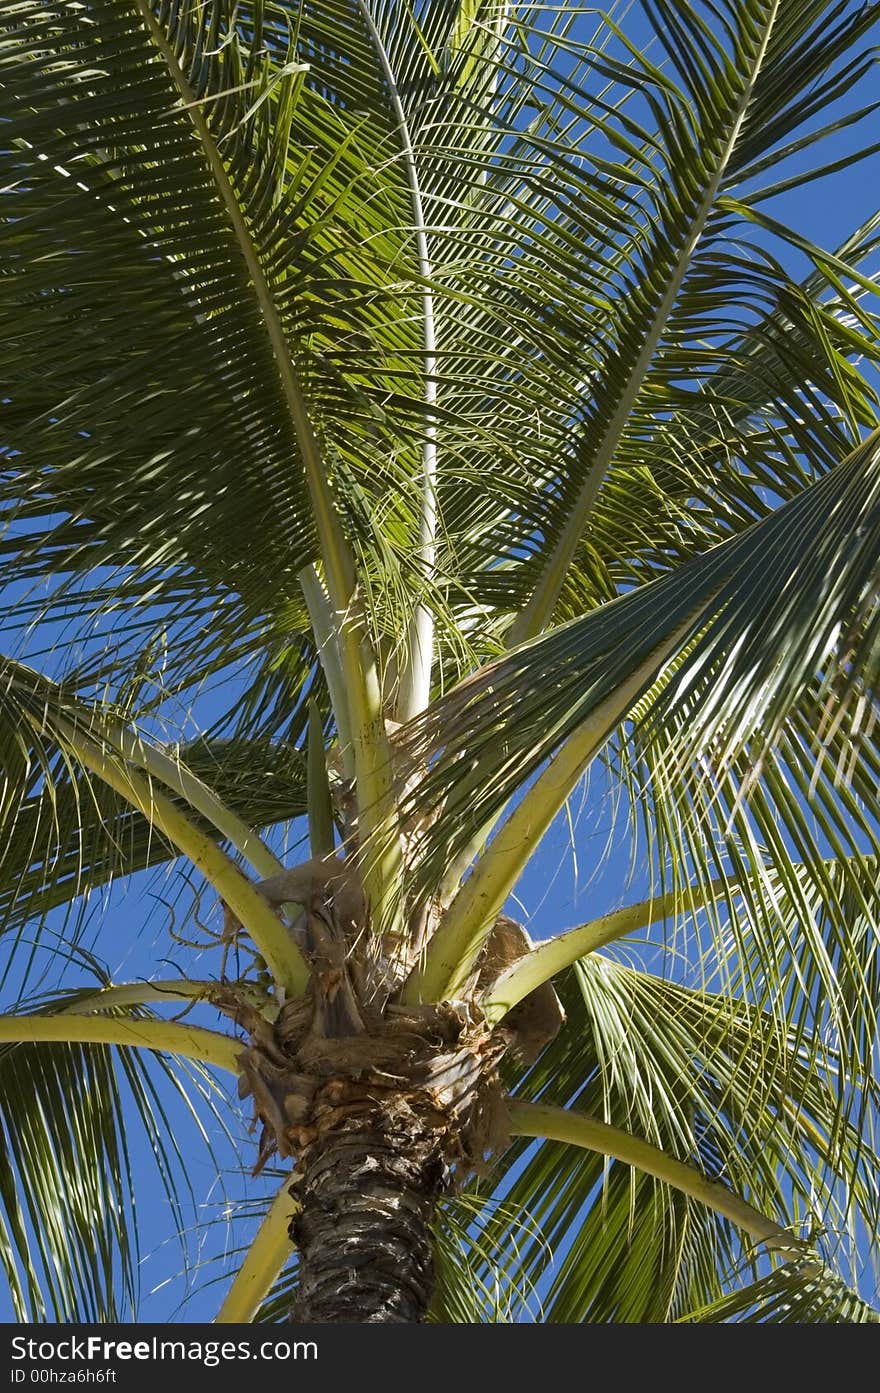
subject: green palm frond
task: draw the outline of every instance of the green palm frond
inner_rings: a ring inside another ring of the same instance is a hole
[[[740,875],[720,875],[712,881],[675,885],[664,894],[625,906],[549,938],[507,969],[485,995],[482,1004],[491,1020],[499,1020],[528,993],[573,962],[609,945],[637,961],[645,953],[668,954],[676,963],[676,978],[745,1002],[767,1014],[792,1041],[824,1042],[835,1050],[840,1072],[852,1079],[870,1077],[878,1026],[877,858],[856,854],[805,865],[783,859],[778,870],[753,845],[754,862],[740,858]]]
[[[661,1322],[669,1319],[675,1310],[720,1296],[725,1288],[723,1276],[742,1255],[735,1238],[710,1211],[648,1177],[632,1173],[598,1155],[546,1141],[538,1147],[516,1147],[497,1191],[503,1198],[502,1214],[515,1215],[515,1220],[493,1219],[490,1205],[485,1242],[508,1256],[504,1273],[512,1289],[521,1294],[521,1317],[529,1318],[524,1294],[534,1290],[542,1319],[547,1322]],[[530,1235],[513,1248],[514,1236]],[[478,1272],[484,1282],[489,1274],[478,1265]]]
[[[6,232],[8,314],[28,312],[29,336],[8,341],[6,440],[20,455],[16,493],[29,499],[15,517],[30,535],[50,512],[66,512],[76,528],[66,547],[71,560],[91,567],[125,556],[132,566],[174,570],[182,566],[208,568],[210,578],[253,593],[251,557],[245,567],[240,519],[249,515],[263,534],[264,585],[291,576],[314,555],[314,538],[301,472],[290,466],[298,455],[252,289],[187,111],[177,108],[174,85],[137,8],[107,3],[87,16],[67,5],[18,7],[5,42],[5,66],[13,71],[16,136],[5,156],[6,182],[15,190],[16,216]],[[284,517],[285,549],[270,539],[270,517]],[[207,85],[192,92],[196,102],[211,94]]]
[[[177,854],[144,816],[126,804],[115,791],[91,782],[62,763],[52,765],[51,798],[44,786],[29,794],[20,805],[11,826],[6,828],[2,858],[3,890],[0,894],[0,917],[5,932],[31,930],[53,909],[67,910],[66,935],[77,938],[78,914],[85,913],[89,895],[117,878],[164,865]],[[261,742],[198,740],[173,752],[183,765],[212,787],[224,803],[247,824],[261,828],[302,816],[306,810],[305,770],[299,752]],[[195,818],[202,831],[210,825]]]
[[[487,417],[519,417],[515,449],[523,486],[515,490],[515,465],[506,466],[506,516],[491,493],[492,464],[450,490],[449,521],[469,502],[487,521],[474,537],[474,564],[486,571],[487,601],[517,607],[558,551],[559,583],[594,506],[593,544],[618,570],[641,541],[632,502],[654,479],[652,525],[668,514],[671,534],[691,518],[692,470],[672,473],[664,442],[667,424],[678,443],[691,434],[714,436],[742,411],[740,369],[765,420],[786,431],[793,415],[803,415],[801,392],[829,389],[838,402],[837,366],[852,350],[831,306],[819,310],[776,261],[740,244],[744,225],[714,207],[759,149],[768,150],[798,122],[801,93],[822,73],[836,90],[870,67],[871,53],[858,47],[873,18],[869,7],[847,13],[838,5],[831,24],[825,5],[732,6],[727,40],[700,37],[702,20],[693,6],[652,6],[656,42],[670,49],[663,70],[621,44],[610,55],[611,25],[590,43],[561,38],[559,62],[548,33],[545,51],[529,71],[526,57],[511,89],[521,94],[534,82],[538,115],[526,131],[509,131],[512,146],[530,168],[508,166],[513,194],[505,211],[513,223],[493,276],[494,306],[519,301],[515,339],[508,323],[502,331],[516,362],[501,400],[496,366],[486,387]],[[844,367],[862,421],[870,418],[871,390]],[[651,106],[644,126],[628,114],[634,93]],[[708,69],[694,72],[688,48],[699,41]],[[619,471],[620,487],[604,506],[598,490],[606,474],[610,490]],[[876,357],[876,329],[870,327],[860,339]],[[565,203],[552,175],[564,168]],[[755,353],[774,369],[761,379]],[[740,123],[740,102],[750,92],[747,120]],[[593,152],[609,143],[613,151],[603,162]],[[514,270],[502,259],[515,244]],[[818,332],[816,317],[831,322],[826,333]],[[776,80],[784,60],[786,83]]]
[[[192,1163],[189,1147],[204,1144],[209,1162],[213,1156],[204,1127],[169,1126],[167,1084],[180,1093],[195,1116],[219,1118],[209,1074],[158,1056],[149,1064],[132,1053],[85,1045],[4,1045],[0,1051],[0,1093],[2,1097],[0,1211],[0,1255],[18,1320],[111,1321],[127,1318],[136,1308],[139,1289],[137,1194],[145,1178],[132,1167],[131,1150],[141,1129],[179,1231],[184,1231],[187,1206],[193,1203],[187,1179]]]
[[[676,934],[674,943],[697,978],[740,993],[777,1015],[792,1029],[827,1035],[854,1073],[870,1070],[877,1029],[877,829],[871,824],[871,771],[877,761],[873,740],[860,745],[859,773],[851,782],[838,778],[826,765],[816,779],[816,750],[811,738],[786,737],[756,787],[748,749],[727,776],[701,790],[695,778],[674,783],[659,778],[638,815],[647,825],[648,841],[659,865],[658,878],[680,890],[690,868],[701,885],[712,870],[747,887],[744,894],[728,893],[713,903],[696,939]],[[811,776],[817,780],[818,794],[808,800]],[[827,858],[829,845],[837,855]]]
[[[860,245],[821,261],[820,281],[800,289],[778,264],[737,246],[743,223],[705,200],[714,188],[729,197],[815,111],[865,74],[872,7],[754,3],[734,18],[732,53],[704,35],[708,67],[700,73],[686,57],[700,19],[667,4],[649,16],[668,52],[663,71],[623,46],[611,21],[576,38],[576,15],[537,6],[525,47],[506,7],[432,7],[417,19],[411,7],[340,1],[290,17],[281,6],[230,7],[221,1],[161,18],[194,102],[182,105],[143,9],[97,8],[90,30],[67,7],[19,9],[7,46],[23,108],[21,141],[8,155],[19,208],[9,283],[11,315],[38,304],[24,347],[11,338],[10,438],[17,560],[54,550],[56,572],[110,563],[128,595],[149,575],[150,594],[203,605],[233,589],[243,597],[238,627],[296,597],[295,571],[313,552],[304,482],[279,463],[298,454],[250,281],[192,125],[193,112],[203,122],[241,212],[369,582],[373,625],[393,645],[420,589],[441,624],[441,649],[458,675],[471,652],[453,618],[486,601],[489,652],[504,618],[532,589],[541,557],[520,555],[555,540],[616,408],[635,388],[645,328],[678,280],[699,219],[703,234],[624,428],[617,432],[608,506],[597,500],[593,566],[575,560],[565,605],[594,604],[609,580],[640,564],[639,492],[652,519],[667,518],[670,546],[694,523],[693,471],[669,465],[692,435],[705,453],[751,400],[772,433],[797,444],[831,431],[840,454],[839,413],[867,421],[872,394],[848,360],[876,353],[873,320],[843,324],[853,300],[840,267],[859,266]],[[428,405],[444,436],[438,468],[438,580],[412,568],[421,507],[419,479]],[[426,404],[422,281],[411,222],[406,150],[415,162],[431,268],[430,297],[439,341],[437,402]],[[804,393],[821,394],[838,412],[810,430],[797,426]],[[48,360],[44,343],[62,343],[69,326],[80,348]],[[660,132],[631,115],[644,91]],[[62,266],[77,256],[76,301],[63,286]],[[720,305],[739,305],[747,321],[727,324]],[[71,364],[89,362],[89,382],[71,379]],[[774,449],[766,434],[756,448],[763,463]],[[463,69],[449,57],[464,34]],[[136,345],[127,330],[135,311],[141,331]],[[61,209],[67,244],[53,241]],[[115,382],[137,380],[137,401]],[[736,115],[748,89],[748,120]],[[31,40],[47,24],[43,49]]]
[[[877,557],[880,544],[880,459],[877,434],[854,450],[845,463],[750,528],[654,582],[561,627],[480,670],[434,705],[400,737],[414,760],[433,760],[418,793],[420,809],[443,810],[424,835],[422,856],[428,868],[441,873],[496,816],[545,761],[563,746],[618,689],[656,655],[655,667],[642,680],[642,692],[653,686],[663,665],[667,675],[638,710],[637,739],[660,746],[667,731],[675,726],[674,756],[683,775],[701,756],[723,770],[749,742],[752,761],[770,747],[792,709],[800,705],[807,719],[830,694],[854,707],[867,700],[877,673]]]
[[[711,1304],[679,1317],[682,1322],[707,1323],[798,1323],[842,1324],[877,1323],[880,1317],[876,1310],[858,1298],[849,1288],[830,1273],[805,1272],[796,1264],[784,1266]]]
[[[178,751],[167,752],[128,728],[117,710],[79,701],[67,685],[55,683],[18,662],[3,659],[0,734],[11,752],[10,773],[3,780],[0,819],[9,843],[7,916],[14,916],[19,890],[36,889],[36,900],[28,908],[39,913],[42,926],[64,866],[58,862],[70,842],[89,834],[85,860],[77,846],[77,869],[67,887],[76,896],[83,866],[117,864],[118,850],[108,839],[108,830],[138,831],[130,812],[122,815],[122,827],[115,829],[107,817],[120,818],[120,802],[141,815],[151,839],[154,827],[162,839],[163,859],[182,852],[240,917],[279,983],[286,979],[289,990],[303,990],[305,964],[285,927],[220,843],[228,842],[265,876],[281,870],[281,863],[250,827],[182,762]],[[45,852],[54,857],[47,884],[28,885],[28,873],[44,864]],[[109,811],[104,801],[108,788],[120,799]],[[58,823],[59,789],[67,822]],[[85,799],[87,812],[80,813],[80,795]],[[146,857],[150,865],[151,840],[147,840]]]
[[[773,1018],[727,996],[683,987],[595,956],[561,980],[568,1025],[527,1073],[509,1077],[516,1096],[587,1112],[646,1139],[749,1198],[756,1208],[817,1245],[832,1271],[854,1259],[857,1232],[875,1232],[878,1220],[877,1163],[862,1116],[862,1101],[852,1093],[836,1057],[821,1038],[788,1037]],[[546,1320],[667,1320],[720,1299],[740,1273],[758,1273],[759,1250],[721,1218],[654,1180],[595,1153],[579,1152],[557,1143],[518,1142],[504,1157],[480,1193],[503,1196],[507,1214],[518,1213],[526,1235],[511,1282],[532,1282],[542,1299]],[[504,1216],[490,1226],[489,1241],[503,1245]]]
[[[303,63],[277,57],[279,11],[273,9],[274,42],[263,46],[263,5],[252,6],[247,38],[230,6],[219,1],[209,11],[187,8],[158,20],[149,5],[103,5],[87,18],[66,5],[18,7],[4,50],[18,117],[6,181],[16,196],[16,217],[8,223],[8,312],[12,320],[36,307],[25,342],[16,329],[9,343],[6,445],[12,466],[5,496],[19,565],[51,548],[57,571],[79,574],[108,564],[114,581],[98,593],[104,605],[146,595],[166,618],[182,600],[197,614],[233,595],[233,618],[241,629],[269,612],[282,633],[290,607],[299,608],[297,575],[315,554],[320,535],[332,588],[342,553],[314,428],[308,418],[300,376],[309,381],[315,419],[340,395],[338,368],[323,373],[320,354],[296,361],[316,341],[301,278],[317,264],[334,285],[320,228],[364,173],[364,151],[344,162],[359,123],[341,130],[332,105],[302,87]],[[286,161],[292,115],[307,107],[296,157]],[[356,252],[338,269],[348,283],[359,262]],[[296,232],[304,198],[314,222]],[[259,580],[251,563],[258,550],[266,560]],[[320,129],[324,154],[315,158],[314,134]],[[287,248],[287,262],[277,265],[279,238]]]
[[[785,1032],[774,1016],[743,1004],[734,997],[677,986],[595,956],[576,969],[605,1085],[619,1093],[628,1064],[635,1063],[634,1075],[665,1061],[669,1082],[663,1091],[629,1088],[630,1124],[650,1140],[663,1115],[665,1134],[704,1165],[706,1156],[736,1192],[749,1188],[762,1212],[786,1211],[791,1203],[813,1212],[815,1224],[837,1227],[858,1211],[869,1226],[877,1225],[876,1159],[861,1124],[865,1108],[871,1109],[868,1079],[845,1071],[838,1054],[819,1033]],[[663,1035],[650,1027],[650,1021],[664,1021]],[[838,1212],[838,1203],[852,1208]]]
[[[527,1224],[519,1231],[520,1214],[508,1213],[509,1225],[497,1227],[504,1234],[503,1241],[494,1244],[485,1223],[491,1213],[497,1222],[505,1211],[504,1201],[488,1208],[476,1197],[465,1192],[446,1202],[440,1209],[435,1227],[436,1286],[429,1318],[433,1323],[490,1324],[541,1320],[541,1302],[537,1291],[511,1280],[511,1273],[516,1271],[522,1244],[526,1237],[532,1237]]]

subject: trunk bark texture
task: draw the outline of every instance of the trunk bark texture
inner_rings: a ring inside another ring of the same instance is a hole
[[[425,1320],[434,1284],[431,1228],[437,1200],[508,1142],[507,1116],[498,1079],[498,1064],[512,1042],[529,1058],[556,1032],[560,1015],[558,1005],[532,1020],[525,1002],[519,1021],[490,1028],[481,1010],[466,1000],[406,1007],[389,1000],[409,962],[400,963],[368,934],[363,896],[347,865],[334,857],[314,860],[263,883],[262,890],[271,903],[291,899],[305,906],[292,930],[312,969],[308,992],[285,1003],[272,1023],[253,1010],[238,1013],[251,1038],[239,1057],[240,1095],[253,1097],[255,1121],[262,1124],[257,1171],[274,1154],[296,1157],[293,1192],[299,1207],[289,1229],[299,1254],[298,1290],[291,1318],[298,1323],[417,1323]],[[503,921],[482,971],[491,975],[530,947],[528,937],[510,921]]]
[[[291,1318],[298,1323],[378,1322],[409,1323],[424,1321],[433,1290],[432,1223],[438,1198],[484,1164],[486,1156],[507,1142],[508,1121],[496,1070],[509,1039],[461,1006],[423,1006],[364,1022],[363,1034],[339,1038],[316,1033],[309,1001],[288,1002],[275,1025],[256,1022],[249,1047],[240,1055],[240,1091],[253,1097],[257,1119],[263,1124],[258,1168],[274,1152],[297,1158],[291,1192],[299,1206],[289,1229],[299,1255],[298,1290]]]
[[[404,1127],[378,1112],[373,1118],[352,1120],[342,1131],[325,1134],[309,1148],[298,1164],[302,1178],[294,1191],[303,1208],[293,1220],[290,1233],[299,1250],[299,1287],[292,1318],[299,1323],[354,1322],[413,1323],[424,1321],[433,1288],[431,1223],[446,1171],[434,1133],[414,1125],[411,1116]]]

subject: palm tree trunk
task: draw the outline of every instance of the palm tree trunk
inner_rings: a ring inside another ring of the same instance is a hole
[[[509,1120],[498,1077],[498,1063],[509,1045],[510,1031],[488,1027],[480,1012],[454,1003],[389,1006],[385,1017],[361,1008],[346,970],[335,969],[326,950],[310,997],[287,1001],[273,1026],[259,1020],[249,1047],[238,1056],[240,1094],[253,1096],[256,1117],[263,1123],[260,1165],[277,1149],[281,1156],[296,1156],[294,1195],[299,1205],[289,1230],[299,1255],[298,1287],[290,1318],[297,1323],[417,1323],[425,1320],[433,1289],[432,1222],[439,1196],[481,1165],[486,1155],[507,1142]]]
[[[291,1223],[291,1235],[299,1250],[299,1285],[291,1319],[299,1323],[357,1322],[414,1323],[424,1321],[433,1288],[433,1262],[430,1226],[445,1172],[436,1135],[404,1106],[396,1119],[387,1102],[365,1117],[347,1118],[342,1129],[323,1133],[303,1154],[298,1167],[303,1177],[296,1193],[303,1206]]]

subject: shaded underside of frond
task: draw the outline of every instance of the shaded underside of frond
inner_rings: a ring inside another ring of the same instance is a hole
[[[827,1053],[824,1068],[806,1050],[780,1033],[771,1018],[727,997],[678,987],[611,961],[588,959],[561,983],[569,1025],[526,1075],[510,1076],[516,1096],[553,1103],[600,1118],[649,1141],[747,1198],[761,1211],[817,1245],[829,1266],[825,1275],[789,1268],[795,1282],[843,1311],[860,1306],[852,1291],[865,1237],[877,1231],[876,1163],[862,1109]],[[487,1204],[472,1232],[487,1252],[506,1252],[505,1278],[520,1292],[520,1318],[534,1319],[535,1300],[545,1321],[660,1321],[703,1317],[690,1314],[729,1300],[733,1319],[739,1292],[767,1270],[767,1256],[717,1215],[652,1179],[604,1157],[557,1143],[520,1141],[476,1189]]]
[[[648,6],[645,53],[626,43],[612,23],[540,5],[514,25],[507,7],[377,5],[345,0],[296,12],[268,4],[179,6],[94,3],[87,7],[16,5],[4,57],[13,137],[4,156],[15,214],[7,222],[6,504],[15,523],[3,546],[19,568],[49,554],[58,573],[113,568],[99,604],[139,594],[198,607],[237,594],[239,629],[267,615],[276,634],[299,608],[295,574],[315,553],[312,507],[299,462],[303,442],[280,384],[279,351],[297,381],[370,593],[370,618],[392,672],[414,594],[434,609],[444,682],[496,647],[513,612],[524,605],[582,490],[597,486],[592,523],[565,566],[558,614],[579,613],[762,516],[771,480],[784,498],[841,456],[873,412],[873,393],[853,361],[876,358],[876,323],[860,266],[877,242],[870,222],[834,255],[806,243],[815,270],[798,281],[785,266],[782,222],[761,232],[781,253],[751,239],[773,156],[819,144],[848,122],[804,126],[867,74],[872,6],[751,2],[710,34],[697,7]],[[420,526],[422,450],[429,419],[438,430],[438,559],[433,579],[412,564]],[[436,400],[426,407],[424,297],[428,293],[436,328]],[[418,236],[429,250],[430,283],[419,268]],[[414,179],[425,222],[412,228]],[[282,336],[270,350],[267,314]],[[241,214],[231,226],[227,195]]]
[[[146,1193],[143,1157],[152,1156],[155,1180],[171,1208],[181,1241],[195,1197],[188,1186],[193,1146],[204,1145],[210,1162],[212,1149],[201,1122],[188,1129],[181,1123],[175,1094],[195,1119],[218,1117],[209,1074],[158,1055],[150,1062],[137,1053],[88,1045],[4,1045],[0,1054],[0,1152],[0,1256],[18,1321],[118,1321],[136,1314],[140,1292],[141,1239],[139,1193]],[[175,1127],[169,1125],[170,1109],[176,1115]]]
[[[548,757],[552,757],[656,654],[642,681],[642,702],[633,699],[637,744],[658,749],[674,727],[673,751],[680,779],[702,759],[723,772],[751,739],[755,754],[770,748],[792,715],[808,719],[824,703],[830,738],[870,739],[872,690],[878,676],[880,615],[876,605],[877,557],[880,546],[880,459],[876,432],[841,465],[770,515],[654,583],[623,596],[478,670],[401,733],[399,740],[413,761],[429,765],[414,800],[443,813],[424,834],[422,856],[429,867],[442,869],[501,809]]]

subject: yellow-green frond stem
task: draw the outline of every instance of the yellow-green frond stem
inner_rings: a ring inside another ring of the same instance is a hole
[[[215,1319],[215,1323],[247,1323],[252,1321],[263,1301],[294,1250],[288,1233],[291,1217],[297,1207],[290,1194],[291,1177],[287,1175],[239,1268]]]
[[[691,908],[696,909],[736,889],[736,882],[718,879],[703,887],[694,885],[685,892],[676,891],[615,910],[539,944],[500,975],[481,1003],[490,1023],[495,1024],[522,999],[565,968],[586,955],[628,934],[664,920],[681,907],[686,895]]]
[[[307,791],[310,850],[313,857],[324,857],[333,854],[335,842],[331,797],[328,779],[322,724],[316,702],[312,699],[309,704],[307,742]]]
[[[344,776],[349,780],[355,777],[354,752],[350,712],[340,654],[338,634],[335,627],[326,592],[315,567],[311,565],[300,572],[298,577],[303,594],[335,718]]]
[[[42,1015],[0,1015],[0,1043],[85,1043],[126,1046],[173,1053],[235,1074],[242,1046],[236,1039],[205,1028],[152,1019],[146,1020],[117,1017],[65,1014],[56,1016]]]
[[[61,997],[53,1001],[53,1011],[59,1015],[86,1014],[139,1005],[186,1001],[212,1003],[221,991],[228,1002],[231,989],[216,982],[181,979],[157,979],[149,981],[111,984],[89,992],[78,992],[68,1003]],[[243,998],[258,1011],[274,1011],[278,1008],[259,987],[252,983],[234,983],[235,996]]]
[[[340,610],[347,604],[355,588],[354,562],[329,491],[326,470],[301,388],[294,371],[288,345],[277,309],[244,215],[205,117],[186,79],[170,41],[146,0],[135,0],[138,13],[166,64],[171,78],[198,137],[209,169],[234,231],[270,340],[288,410],[303,460],[332,602]]]
[[[353,716],[354,761],[356,774],[359,842],[362,850],[360,870],[375,932],[398,935],[401,931],[400,899],[402,888],[403,864],[390,748],[386,732],[383,699],[378,669],[372,647],[358,636],[366,630],[363,614],[355,618],[345,617],[340,631],[343,649],[352,655],[347,667],[349,703]],[[360,597],[356,594],[353,601],[360,609]]]
[[[245,218],[204,115],[187,82],[170,41],[145,0],[136,0],[139,15],[166,63],[172,81],[191,120],[235,234],[269,336],[287,409],[299,446],[312,505],[346,693],[358,790],[361,843],[369,842],[374,849],[362,865],[362,877],[376,926],[384,931],[393,930],[399,922],[398,903],[402,868],[390,757],[384,724],[381,685],[363,610],[354,560],[328,485],[328,473],[293,364],[283,326]]]
[[[530,599],[513,624],[509,637],[509,646],[513,647],[538,634],[549,624],[566,576],[606,478],[622,435],[678,297],[693,256],[714,206],[728,165],[735,150],[764,61],[779,7],[778,1],[767,10],[760,40],[756,46],[748,76],[743,85],[727,138],[692,220],[687,237],[670,271],[666,289],[619,399],[615,410],[594,453],[591,464],[565,526],[546,562]]]
[[[423,966],[411,975],[403,995],[404,1002],[435,1001],[454,997],[465,984],[480,948],[538,843],[606,740],[679,642],[685,628],[681,628],[604,701],[561,747],[495,836],[452,901],[441,924],[428,946]]]
[[[592,1117],[553,1106],[508,1099],[511,1129],[515,1135],[564,1142],[608,1156],[652,1176],[711,1209],[745,1232],[755,1241],[790,1257],[812,1257],[809,1245],[763,1214],[734,1192],[640,1138]]]
[[[171,756],[131,734],[107,722],[94,732],[120,752],[126,760],[142,769],[178,794],[218,830],[254,868],[263,879],[283,871],[284,866],[252,829],[223,803],[202,780]]]
[[[540,943],[501,974],[483,998],[481,1004],[489,1022],[495,1024],[517,1004],[543,983],[588,954],[629,934],[662,922],[683,908],[696,911],[729,896],[738,894],[743,883],[752,877],[737,876],[715,879],[703,885],[693,885],[670,891],[663,895],[622,907]],[[829,858],[827,864],[830,869],[839,864],[839,858]]]
[[[275,982],[289,995],[303,994],[308,982],[308,968],[290,933],[265,900],[232,860],[213,840],[202,832],[146,778],[66,722],[55,718],[52,734],[58,734],[80,762],[116,791],[155,825],[201,872],[247,931],[262,955]]]

